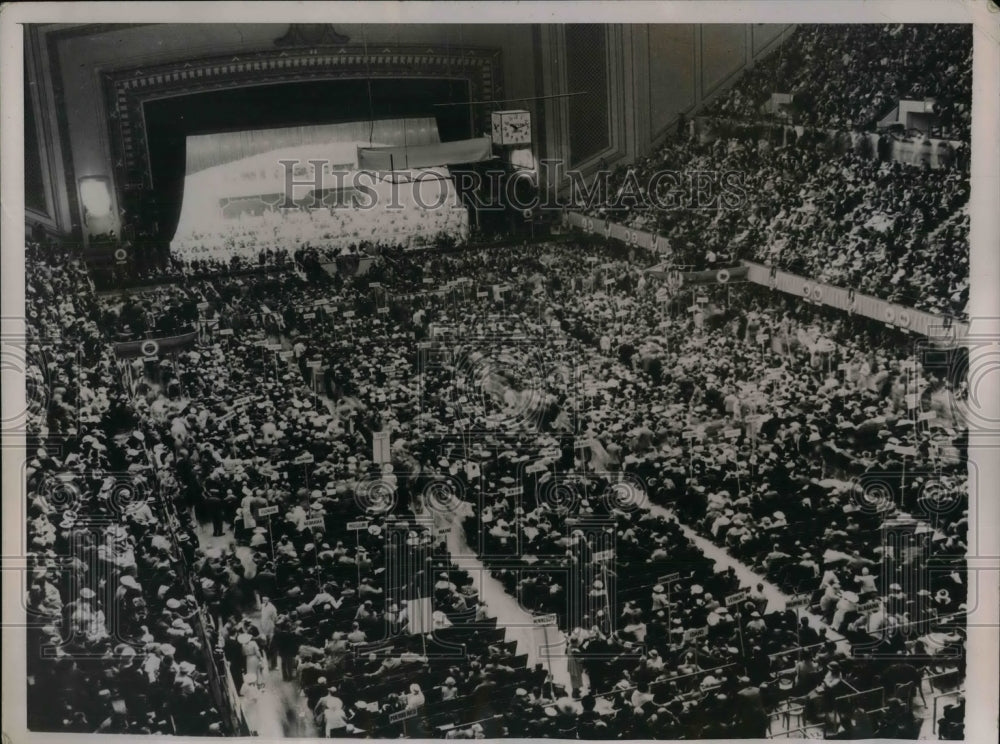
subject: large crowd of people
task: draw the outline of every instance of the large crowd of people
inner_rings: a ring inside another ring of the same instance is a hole
[[[410,205],[405,208],[394,207],[386,201],[371,208],[331,207],[281,209],[274,206],[259,213],[243,212],[233,217],[222,217],[210,223],[179,229],[171,243],[171,257],[182,265],[197,262],[217,262],[228,266],[235,260],[255,262],[261,252],[288,250],[289,246],[303,246],[313,248],[327,258],[338,255],[345,249],[363,242],[388,242],[394,244],[431,244],[442,236],[461,241],[468,235],[468,212],[464,207],[452,205],[422,208]]]
[[[960,24],[843,24],[829,25],[799,24],[775,51],[742,76],[736,85],[712,103],[706,113],[750,120],[761,118],[761,108],[775,92],[794,96],[788,115],[798,124],[847,130],[856,129],[871,131],[901,99],[933,100],[937,121],[932,134],[943,139],[969,141],[971,126],[972,27]]]
[[[563,522],[568,511],[590,519],[609,510],[617,516],[616,568],[635,589],[637,567],[687,561],[690,547],[670,522],[635,520],[645,500],[674,505],[687,522],[793,592],[826,592],[837,600],[820,608],[834,632],[855,635],[863,645],[905,652],[904,636],[962,611],[965,516],[962,512],[964,473],[961,455],[952,448],[946,463],[935,461],[934,488],[925,489],[923,473],[930,447],[951,446],[948,433],[924,431],[895,455],[900,430],[910,431],[903,400],[905,359],[852,340],[846,329],[808,318],[775,317],[752,304],[717,329],[711,344],[690,333],[690,323],[673,323],[624,265],[602,265],[589,280],[571,275],[588,272],[577,251],[544,263],[545,272],[566,289],[551,301],[529,309],[515,326],[494,323],[479,333],[457,314],[447,320],[455,325],[460,360],[462,339],[490,338],[494,361],[507,378],[514,339],[528,348],[547,348],[540,356],[548,361],[528,381],[502,383],[491,393],[516,413],[516,421],[546,422],[552,431],[501,455],[483,471],[484,484],[465,484],[482,508],[468,523],[471,545],[480,531],[486,554],[509,562],[512,553],[532,574],[500,569],[510,590],[540,611],[561,611],[568,583],[580,580],[562,575],[573,560],[568,550],[582,538]],[[885,597],[916,568],[911,561],[887,553],[876,536],[887,521],[904,521],[941,555],[954,558],[956,573],[915,595],[860,614],[854,572],[877,575]],[[704,612],[672,602],[677,615],[638,622],[620,618],[625,637],[608,636],[609,616],[572,630],[574,636],[616,647],[685,632],[705,621]],[[567,345],[540,333],[530,318],[556,318],[571,338],[572,373],[563,368]],[[946,381],[919,382],[914,372],[908,389],[921,389],[927,406],[947,405]],[[526,477],[523,463],[554,446],[538,476]],[[722,660],[739,659],[740,651],[731,634],[723,636]],[[664,645],[659,654],[678,662],[688,650],[681,644]],[[571,445],[557,446],[551,435],[572,433],[584,456]],[[713,573],[683,572],[702,591]],[[591,667],[603,677],[615,670],[599,655]],[[935,527],[915,525],[909,512],[933,516]],[[890,494],[875,509],[866,499],[883,488]],[[778,329],[764,344],[756,340],[760,328]],[[583,355],[588,345],[604,351],[592,360]],[[821,546],[815,557],[804,555],[803,545]],[[826,531],[817,532],[817,514],[825,518]],[[756,418],[756,411],[774,411],[764,422]],[[552,571],[538,570],[557,555]],[[688,432],[670,422],[687,420]],[[932,587],[936,603],[923,602]],[[909,466],[911,482],[899,479]],[[736,426],[734,439],[721,433]],[[592,291],[602,285],[617,291]],[[879,643],[863,637],[874,632]]]
[[[529,607],[555,613],[571,648],[569,703],[576,714],[594,702],[592,724],[611,736],[653,730],[758,730],[781,703],[781,654],[798,653],[806,664],[826,663],[847,644],[908,656],[963,642],[949,618],[964,610],[963,444],[948,433],[951,381],[913,364],[897,341],[813,310],[777,304],[755,291],[732,290],[728,308],[718,296],[694,313],[683,296],[667,302],[641,268],[653,258],[571,243],[418,256],[386,253],[364,278],[303,277],[292,271],[261,277],[221,277],[157,291],[152,304],[173,311],[193,302],[211,325],[198,347],[165,358],[132,360],[120,404],[153,456],[163,493],[186,525],[211,524],[213,535],[235,534],[234,545],[191,547],[193,595],[219,628],[213,635],[249,711],[268,667],[320,695],[316,677],[345,679],[331,695],[351,709],[342,716],[309,706],[321,726],[372,732],[397,705],[374,705],[345,650],[396,636],[422,581],[434,586],[430,640],[463,631],[462,621],[483,614],[468,576],[450,566],[443,537],[455,516],[465,512],[468,543],[489,567],[497,556],[521,560],[531,577],[500,567],[496,576]],[[481,656],[437,667],[434,653],[407,646],[395,660],[376,655],[370,664],[404,665],[405,675],[386,672],[388,701],[404,699],[416,668],[425,693],[453,679],[467,705],[443,706],[439,725],[455,727],[473,720],[481,675],[500,685],[501,668],[523,669],[517,689],[526,688],[527,667],[491,662],[489,641]],[[742,587],[694,548],[695,534],[714,541],[790,593],[809,593],[815,626],[752,596],[727,611],[715,606]],[[952,557],[956,570],[910,596],[897,589],[920,564],[876,538],[887,523],[904,524],[936,558]],[[424,547],[435,564],[389,585],[383,538],[401,529],[407,545]],[[567,516],[603,519],[616,535],[614,565],[593,561],[594,539],[564,524]],[[750,685],[761,690],[761,704],[719,724],[719,703]],[[853,689],[870,689],[881,667],[863,656],[839,661]],[[568,610],[566,584],[583,579],[593,600],[582,614]],[[373,434],[389,434],[393,469],[372,463]],[[811,699],[810,681],[798,681],[811,716],[821,716],[841,694]],[[567,724],[546,714],[542,705],[534,734]],[[920,408],[941,415],[921,422],[906,401],[918,390]],[[845,726],[857,710],[834,711]],[[362,529],[347,530],[351,518],[367,520]],[[879,609],[857,611],[871,596]],[[528,724],[506,719],[502,731]],[[612,593],[618,574],[631,579]],[[665,587],[656,576],[677,572]],[[263,605],[278,608],[265,623]]]
[[[966,426],[956,411],[967,394],[959,350],[914,350],[912,338],[868,320],[740,282],[679,288],[650,271],[664,256],[599,238],[470,245],[464,210],[404,210],[387,221],[356,209],[251,212],[178,237],[169,260],[144,267],[144,286],[98,295],[82,260],[53,244],[28,243],[26,288],[28,724],[32,730],[83,733],[361,737],[667,739],[820,735],[826,738],[917,738],[929,713],[924,689],[958,695],[964,683],[968,498]],[[660,233],[671,265],[699,270],[751,259],[935,313],[962,317],[968,297],[968,174],[960,164],[935,170],[871,156],[860,143],[837,152],[808,132],[779,145],[749,136],[678,138],[614,176],[611,204],[588,205],[593,216]],[[800,27],[713,106],[710,113],[753,120],[772,91],[793,93],[792,120],[799,125],[865,131],[900,97],[935,98],[939,135],[967,139],[970,49],[958,27]],[[633,175],[642,184],[659,170],[743,174],[738,208],[643,209],[613,193]],[[959,696],[938,721],[943,737],[961,736],[965,702]],[[503,611],[490,605],[484,581],[514,599]],[[512,605],[538,628],[507,627]]]
[[[631,169],[641,183],[648,183],[657,170],[739,174],[738,204],[710,209],[696,203],[666,210],[636,205],[624,197],[609,206],[590,208],[591,215],[661,234],[668,259],[677,265],[703,269],[723,265],[722,258],[752,260],[926,311],[964,318],[969,291],[968,172],[952,169],[938,170],[874,159],[851,151],[835,156],[802,137],[793,145],[776,148],[749,137],[703,143],[690,139],[670,140],[658,153],[616,173],[612,181],[612,195]]]
[[[144,428],[131,403],[109,341],[114,328],[105,324],[101,306],[91,289],[83,263],[49,246],[27,245],[25,365],[28,389],[25,429],[29,452],[25,473],[27,494],[26,535],[30,560],[27,596],[27,722],[32,730],[90,733],[222,734],[226,722],[210,689],[202,609],[185,579],[187,562],[195,545],[193,535],[159,496],[158,474],[151,463]]]
[[[941,124],[931,135],[968,143],[971,100],[971,34],[964,26],[798,26],[780,48],[740,78],[733,88],[700,113],[745,124],[726,128],[717,137],[681,136],[667,141],[659,150],[615,171],[610,182],[610,204],[580,204],[590,215],[661,234],[666,254],[675,265],[711,268],[723,257],[752,260],[936,314],[965,318],[969,287],[968,156],[955,151],[936,169],[923,162],[904,163],[887,156],[867,136],[888,107],[905,97],[934,98]],[[762,123],[757,111],[772,93],[794,93],[797,101],[791,119],[800,133],[781,134]],[[708,201],[693,193],[677,193],[676,177],[656,180],[662,170],[680,174],[683,183],[695,174],[707,174],[714,179]],[[914,53],[914,41],[935,40],[934,52]],[[844,132],[840,139],[828,136],[834,129]]]
[[[221,535],[235,531],[236,543],[250,553],[208,549],[201,555],[197,573],[225,627],[219,642],[236,644],[228,658],[237,686],[264,682],[258,663],[247,665],[247,658],[256,654],[307,689],[323,676],[350,711],[339,727],[346,729],[358,703],[364,703],[370,734],[394,711],[396,697],[368,695],[374,680],[402,695],[418,673],[432,676],[439,661],[433,646],[416,656],[395,636],[422,633],[410,629],[417,607],[406,604],[419,596],[433,598],[432,617],[424,632],[435,631],[438,646],[452,631],[464,637],[482,630],[462,631],[461,625],[486,619],[467,577],[449,567],[447,551],[430,523],[386,522],[395,502],[391,490],[397,476],[374,465],[364,453],[371,446],[363,434],[366,424],[356,411],[332,410],[313,389],[301,340],[292,343],[283,333],[284,313],[258,310],[289,295],[303,301],[310,296],[297,277],[289,275],[272,283],[248,288],[239,282],[217,282],[216,307],[225,308],[223,327],[239,335],[217,336],[211,346],[185,353],[153,374],[166,387],[148,388],[139,411],[149,410],[155,431],[169,443],[168,462],[176,462],[178,499]],[[386,547],[394,535],[405,538],[404,549],[427,559],[411,569],[420,575],[401,576]],[[359,647],[390,639],[398,649],[388,658],[381,647],[374,650],[384,671],[352,663]],[[279,611],[268,633],[243,619],[265,596]],[[288,352],[259,349],[253,336],[254,327],[273,344],[289,341]],[[248,650],[244,631],[267,636],[258,651]],[[277,507],[275,515],[261,519],[259,508]],[[323,720],[328,728],[334,727],[332,710]],[[526,674],[523,658],[512,673]],[[351,520],[365,520],[364,527],[349,527]]]

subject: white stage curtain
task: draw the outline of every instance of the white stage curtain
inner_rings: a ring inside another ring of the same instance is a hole
[[[238,161],[264,153],[285,148],[350,142],[386,146],[432,145],[440,142],[436,121],[433,117],[426,117],[340,123],[188,136],[186,143],[186,175],[192,175],[205,169]]]

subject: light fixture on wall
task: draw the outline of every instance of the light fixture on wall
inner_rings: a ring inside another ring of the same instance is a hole
[[[80,202],[83,208],[83,219],[85,224],[89,226],[95,221],[108,219],[112,212],[112,199],[109,179],[104,176],[87,176],[79,179],[79,186]]]

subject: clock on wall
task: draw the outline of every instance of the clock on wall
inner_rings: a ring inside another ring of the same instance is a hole
[[[525,110],[493,111],[492,118],[492,138],[494,144],[503,146],[527,144],[531,142],[531,124],[530,113]]]

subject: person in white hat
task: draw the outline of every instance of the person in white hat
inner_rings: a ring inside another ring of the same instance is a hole
[[[750,614],[750,619],[746,627],[747,633],[755,635],[763,635],[767,628],[766,623],[763,619],[760,613],[755,610]]]
[[[174,687],[182,699],[192,697],[197,690],[197,686],[192,676],[196,669],[195,665],[187,661],[178,664],[178,671],[174,681]]]
[[[811,552],[807,552],[803,553],[798,565],[805,569],[812,574],[812,577],[818,579],[820,575],[820,566],[813,558]]]
[[[409,691],[406,697],[406,709],[416,709],[425,704],[425,698],[419,684],[414,683],[410,685]]]
[[[337,688],[329,685],[326,695],[320,698],[313,710],[317,723],[322,725],[326,736],[330,737],[333,731],[346,728],[347,720],[343,702],[337,694]]]
[[[871,575],[869,567],[865,566],[861,568],[861,573],[855,576],[854,580],[858,587],[858,591],[859,597],[863,600],[869,599],[876,595],[878,591],[875,577]]]
[[[109,636],[104,612],[90,602],[79,602],[69,619],[71,632],[85,638],[92,643]]]
[[[453,699],[458,696],[458,692],[457,683],[454,677],[450,676],[445,679],[445,680],[440,689],[441,693],[441,700],[445,701]]]
[[[669,605],[669,599],[664,586],[662,584],[658,584],[653,587],[652,594],[652,611],[654,612],[666,609]]]

